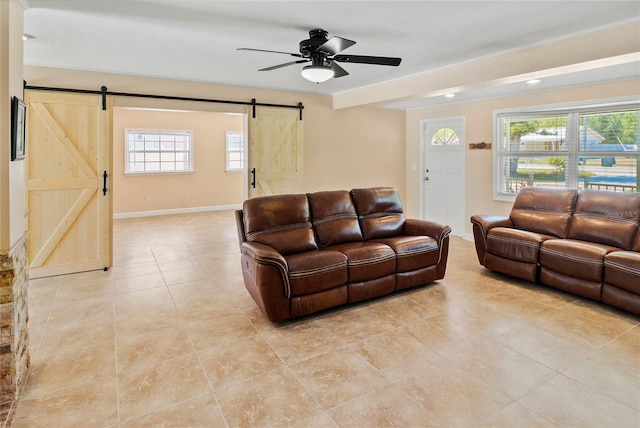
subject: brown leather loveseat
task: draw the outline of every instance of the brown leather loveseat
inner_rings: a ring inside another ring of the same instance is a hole
[[[241,252],[242,271],[246,288],[257,304],[272,322],[276,322],[299,317],[337,306],[369,299],[430,282],[444,277],[448,252],[450,227],[426,221],[405,218],[399,194],[395,188],[379,187],[375,188],[333,191],[260,197],[244,201],[242,210],[235,211]]]
[[[471,219],[478,259],[482,265],[492,270],[534,282],[538,282],[623,309],[640,315],[640,194],[589,190],[560,190],[529,187],[519,191],[509,216],[473,215]]]

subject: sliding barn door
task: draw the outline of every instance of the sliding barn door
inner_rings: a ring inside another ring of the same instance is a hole
[[[294,109],[263,107],[256,107],[256,118],[251,118],[249,122],[249,197],[298,192],[298,187],[303,168],[303,123],[300,119],[298,110]]]
[[[105,180],[103,173],[111,173],[111,149],[112,110],[110,99],[103,111],[101,96],[41,91],[26,91],[28,137],[27,142],[27,188],[29,212],[29,252],[30,274],[32,278],[101,269],[112,266],[112,217],[110,176]],[[104,193],[105,181],[108,192]]]

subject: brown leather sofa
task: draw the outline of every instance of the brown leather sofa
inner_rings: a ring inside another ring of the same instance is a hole
[[[242,269],[245,286],[257,304],[271,321],[276,322],[299,317],[337,306],[369,299],[444,278],[448,253],[450,227],[423,220],[406,219],[398,192],[395,188],[379,187],[375,188],[333,191],[260,197],[244,201],[242,210],[235,211],[240,245]]]
[[[519,191],[509,216],[475,215],[471,217],[477,255],[481,264],[489,269],[534,282],[538,282],[572,293],[609,304],[640,315],[640,194],[589,190],[560,190],[529,187]]]

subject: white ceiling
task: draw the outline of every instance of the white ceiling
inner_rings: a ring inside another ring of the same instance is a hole
[[[22,0],[25,7],[24,31],[36,38],[25,42],[24,61],[28,65],[84,70],[302,92],[333,94],[434,70],[640,19],[640,1],[301,1],[134,0]],[[395,56],[403,58],[399,67],[352,64],[341,64],[351,74],[317,85],[301,78],[301,64],[262,73],[256,70],[297,59],[286,55],[235,50],[240,46],[298,53],[298,42],[308,37],[308,30],[321,27],[334,35],[357,41],[346,53],[357,55]],[[637,77],[640,73],[640,63],[636,61],[593,70],[566,73],[544,80],[536,90]],[[513,84],[480,88],[460,94],[456,101],[531,91],[531,87]],[[391,108],[416,108],[450,101],[438,96],[386,105]]]

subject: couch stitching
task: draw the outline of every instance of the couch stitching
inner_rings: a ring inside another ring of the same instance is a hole
[[[516,244],[521,245],[533,247],[539,247],[540,243],[536,242],[531,242],[520,240],[513,238],[500,237],[492,235],[488,235],[488,240],[493,240]]]
[[[638,224],[637,220],[633,220],[622,217],[618,217],[599,213],[592,213],[578,212],[574,214],[574,217],[581,217],[585,218],[591,217],[608,220],[622,223],[626,223],[632,225],[637,226]]]
[[[307,276],[312,276],[328,272],[342,268],[347,267],[347,261],[336,263],[316,268],[302,270],[293,272],[291,270],[288,275],[292,278],[299,278]]]
[[[605,260],[605,266],[611,268],[616,269],[633,274],[634,275],[640,275],[640,269],[639,269],[625,265],[620,263],[607,260]]]
[[[401,252],[397,252],[397,257],[409,257],[417,255],[424,254],[435,251],[438,251],[438,246],[433,246],[435,247],[425,248],[420,248],[408,250],[404,250]]]
[[[311,228],[311,222],[304,222],[302,223],[298,223],[280,226],[272,227],[271,228],[247,233],[247,239],[252,240],[256,236],[275,232],[291,230],[301,228]]]
[[[314,226],[319,225],[336,220],[341,220],[345,219],[349,220],[354,219],[352,220],[357,220],[357,215],[355,214],[335,214],[337,215],[333,215],[320,219],[314,219],[313,224]]]
[[[396,258],[396,254],[387,254],[389,255],[377,256],[376,258],[372,258],[352,261],[350,258],[348,262],[349,266],[357,266],[371,264],[381,263]]]
[[[578,256],[572,255],[567,254],[556,250],[547,249],[543,247],[540,251],[549,255],[554,256],[565,259],[572,260],[594,265],[601,266],[603,265],[603,260],[596,260]]]

